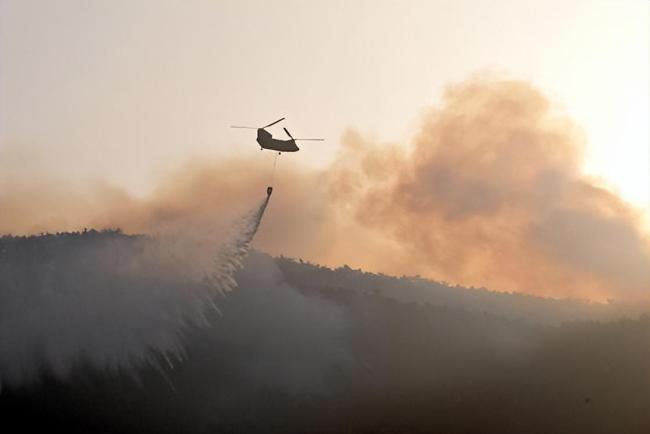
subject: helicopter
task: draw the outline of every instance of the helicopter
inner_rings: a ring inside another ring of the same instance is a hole
[[[284,117],[262,127],[236,126],[231,126],[231,128],[252,129],[257,129],[257,140],[261,150],[267,149],[268,150],[278,151],[279,155],[283,152],[297,152],[300,148],[297,146],[296,141],[324,141],[324,139],[312,138],[294,138],[286,128],[283,128],[285,132],[290,138],[289,140],[281,140],[273,138],[271,133],[269,133],[266,129],[284,120]]]

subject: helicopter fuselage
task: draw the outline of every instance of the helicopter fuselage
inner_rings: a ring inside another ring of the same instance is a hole
[[[300,149],[296,144],[295,140],[282,140],[274,139],[270,133],[262,128],[258,128],[257,131],[257,141],[261,148],[281,152],[296,152]]]

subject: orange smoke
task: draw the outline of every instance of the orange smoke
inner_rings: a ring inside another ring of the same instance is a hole
[[[599,299],[647,297],[650,289],[650,243],[641,230],[636,212],[616,196],[580,173],[583,141],[580,131],[533,87],[526,82],[478,78],[448,88],[440,106],[427,112],[412,146],[376,144],[351,131],[345,133],[339,158],[323,172],[309,172],[297,169],[291,156],[282,157],[274,194],[255,242],[256,247],[273,254],[283,254],[329,265],[344,264],[392,274],[417,274],[462,285],[551,296]],[[225,225],[263,198],[271,174],[269,159],[217,161],[206,159],[191,161],[163,179],[150,197],[139,199],[106,184],[75,185],[4,155],[0,160],[7,166],[0,184],[0,233],[28,233],[77,229],[85,227],[119,227],[128,232],[156,233],[172,228],[199,231]]]
[[[640,229],[638,216],[614,194],[599,187],[580,173],[582,136],[569,120],[555,111],[547,99],[527,83],[519,81],[477,79],[447,88],[441,107],[427,112],[411,152],[401,154],[400,147],[367,143],[353,133],[346,135],[339,168],[332,172],[331,198],[362,226],[370,227],[404,246],[408,261],[392,262],[390,252],[371,252],[384,257],[383,268],[393,273],[416,273],[460,284],[554,296],[571,296],[598,299],[618,296],[645,295],[650,289],[650,245]]]

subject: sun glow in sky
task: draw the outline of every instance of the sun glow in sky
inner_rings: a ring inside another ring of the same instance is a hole
[[[241,130],[228,130],[228,124],[265,124],[284,115],[294,135],[327,137],[326,144],[306,144],[291,164],[318,166],[334,158],[342,131],[351,127],[385,141],[409,142],[423,108],[437,104],[446,85],[486,71],[532,82],[584,129],[587,141],[585,169],[638,207],[649,209],[648,104],[648,2],[643,0],[611,1],[365,1],[170,1],[52,2],[3,0],[0,4],[0,152],[9,148],[30,149],[43,165],[81,179],[101,177],[140,193],[148,190],[157,173],[193,155],[216,153],[223,155],[260,155],[253,138]]]

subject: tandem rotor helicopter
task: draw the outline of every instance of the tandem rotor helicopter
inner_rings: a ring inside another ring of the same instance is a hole
[[[262,127],[236,126],[231,126],[231,128],[252,129],[257,129],[257,139],[256,139],[262,150],[266,149],[276,151],[280,154],[283,152],[295,152],[299,151],[299,147],[297,146],[296,141],[324,141],[324,139],[318,138],[294,138],[286,128],[283,128],[285,132],[290,138],[289,140],[281,140],[273,138],[271,134],[266,129],[284,120],[284,117]]]
[[[295,141],[324,141],[324,139],[318,138],[301,138],[297,139],[293,137],[287,129],[283,128],[285,132],[289,137],[289,140],[282,140],[273,138],[271,133],[269,133],[266,129],[284,120],[285,116],[269,124],[262,127],[236,126],[231,126],[231,128],[252,129],[257,129],[257,140],[261,150],[265,149],[270,150],[277,151],[274,161],[273,170],[273,175],[274,177],[277,161],[277,157],[283,152],[296,152],[300,150]],[[271,185],[267,187],[267,197],[270,198],[274,187]]]

